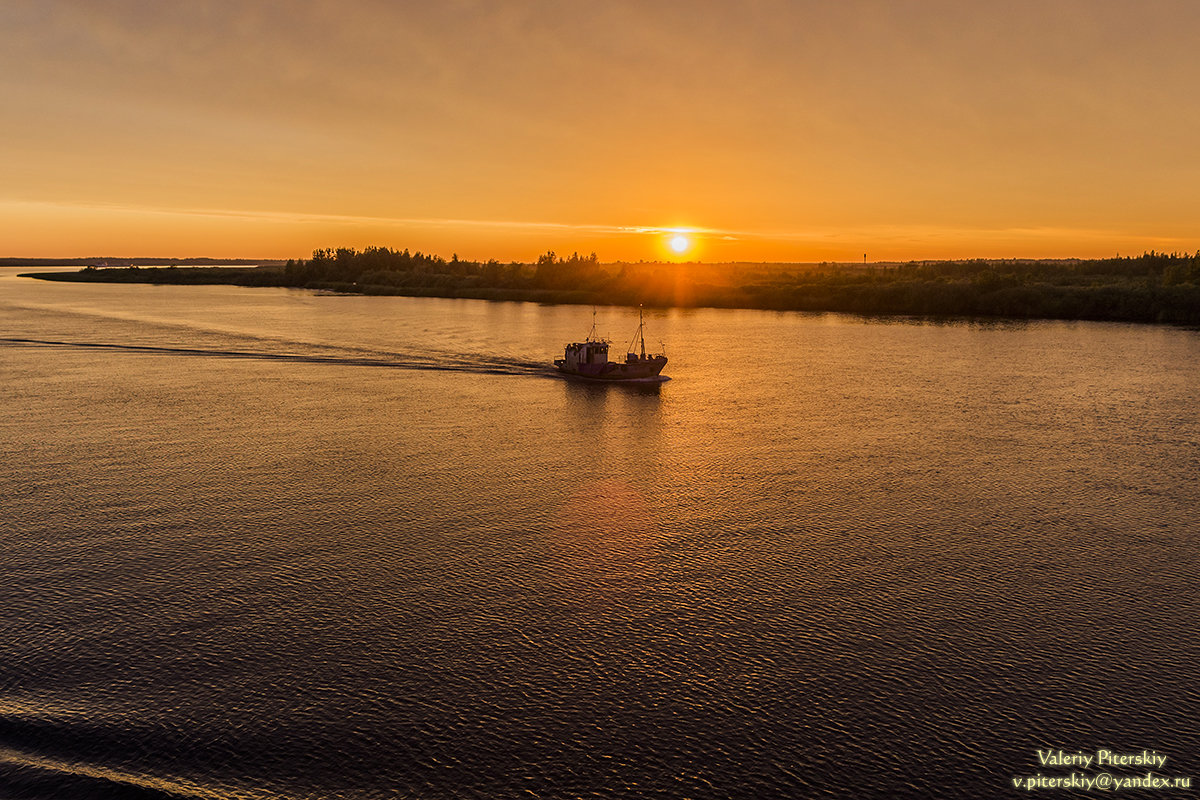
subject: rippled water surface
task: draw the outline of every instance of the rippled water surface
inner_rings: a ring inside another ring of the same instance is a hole
[[[1196,589],[1200,550],[1200,334],[1174,328],[1080,323],[941,323],[731,310],[647,311],[649,338],[666,346],[670,382],[646,389],[559,380],[547,365],[592,324],[589,308],[431,299],[343,297],[274,289],[53,284],[0,274],[0,797],[79,798],[1014,797],[1013,777],[1070,773],[1039,764],[1036,749],[1156,751],[1169,759],[1159,773],[1200,778],[1200,604]],[[598,327],[622,352],[638,321],[632,309],[599,308]]]

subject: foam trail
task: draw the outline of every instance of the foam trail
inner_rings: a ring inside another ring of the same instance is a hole
[[[533,361],[466,354],[449,355],[445,357],[395,354],[385,358],[354,357],[333,355],[303,354],[240,350],[175,347],[110,343],[50,340],[0,337],[2,344],[107,349],[121,351],[190,356],[262,360],[400,369],[445,371],[503,375],[549,375],[553,372],[546,365]]]

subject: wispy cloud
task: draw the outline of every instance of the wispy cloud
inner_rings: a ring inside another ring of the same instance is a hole
[[[1189,244],[1194,238],[1184,235],[1120,229],[1020,226],[996,227],[895,224],[797,229],[736,229],[700,226],[666,226],[643,224],[577,223],[538,220],[476,219],[441,217],[398,217],[263,210],[153,207],[136,205],[9,200],[0,202],[0,207],[121,216],[225,219],[281,225],[387,229],[540,232],[574,233],[581,236],[628,237],[652,237],[682,234],[702,240],[826,245],[838,243],[877,247],[894,245],[917,246],[972,242],[983,244],[998,242],[1023,242],[1033,245],[1052,242],[1074,242],[1082,246],[1115,241],[1124,246],[1172,246]]]
[[[2,204],[49,210],[54,208],[95,213],[250,220],[278,223],[339,225],[348,226],[435,228],[456,228],[541,231],[569,231],[605,235],[663,235],[675,233],[685,233],[699,236],[728,234],[732,232],[702,227],[673,227],[625,224],[571,223],[535,220],[475,219],[436,217],[400,217],[235,209],[153,207],[122,204],[45,202],[39,201],[8,201]]]

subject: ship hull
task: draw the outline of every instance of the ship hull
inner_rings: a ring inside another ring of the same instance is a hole
[[[666,356],[658,356],[653,358],[639,359],[625,363],[609,362],[598,364],[579,364],[573,367],[569,365],[563,360],[556,360],[555,365],[559,372],[568,376],[581,379],[606,382],[655,382],[667,380],[659,375],[667,362]]]

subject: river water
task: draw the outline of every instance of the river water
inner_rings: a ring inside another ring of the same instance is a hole
[[[279,289],[68,284],[34,281],[0,271],[0,796],[50,798],[980,797],[1017,795],[1013,779],[1098,771],[1041,764],[1037,750],[1155,752],[1168,758],[1155,774],[1200,777],[1200,598],[1195,587],[1200,563],[1200,333],[1177,328],[1087,323],[947,322],[732,310],[646,311],[648,340],[666,348],[670,381],[653,388],[581,384],[557,378],[547,365],[592,325],[590,308],[440,299],[349,297]],[[638,324],[635,309],[599,308],[596,327],[621,352]]]

